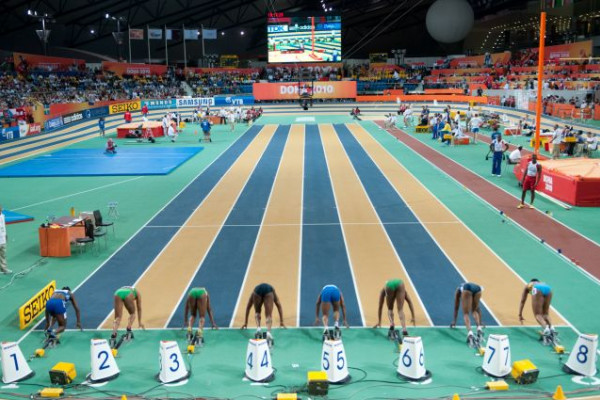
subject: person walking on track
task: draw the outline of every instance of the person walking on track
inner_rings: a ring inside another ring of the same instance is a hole
[[[538,184],[541,178],[542,173],[542,169],[541,165],[537,161],[537,155],[533,154],[531,159],[528,163],[523,175],[521,182],[522,190],[521,202],[517,207],[520,209],[525,207],[525,199],[527,191],[531,191],[529,208],[533,209],[535,207],[533,205],[535,197],[535,191]]]
[[[399,319],[402,329],[402,334],[407,337],[408,333],[406,326],[406,320],[403,308],[405,300],[408,305],[411,313],[411,323],[415,325],[415,316],[413,304],[406,290],[404,282],[400,279],[391,279],[386,282],[384,288],[380,291],[378,310],[378,321],[374,328],[377,328],[381,326],[381,319],[384,300],[386,302],[390,324],[390,332],[394,331],[395,327],[394,314],[393,310],[394,306],[396,302]]]

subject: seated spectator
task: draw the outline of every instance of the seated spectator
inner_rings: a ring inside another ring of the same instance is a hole
[[[521,152],[523,148],[523,146],[519,146],[518,148],[512,151],[509,155],[508,160],[508,164],[518,164],[520,161],[522,156]]]
[[[113,138],[109,138],[106,144],[105,153],[110,154],[116,154],[116,148],[117,146],[112,139]]]

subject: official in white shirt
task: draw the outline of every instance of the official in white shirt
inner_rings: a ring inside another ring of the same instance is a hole
[[[3,213],[3,209],[1,204],[0,206],[0,272],[4,274],[10,274],[13,272],[7,268],[6,255],[6,248],[7,238],[6,229],[5,216]]]

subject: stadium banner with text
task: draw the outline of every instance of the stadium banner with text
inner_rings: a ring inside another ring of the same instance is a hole
[[[104,71],[111,72],[119,76],[128,75],[146,76],[153,75],[162,75],[166,74],[167,70],[167,66],[163,65],[145,64],[140,64],[124,63],[104,61],[102,63],[102,70]]]
[[[114,104],[110,105],[109,108],[109,113],[110,115],[115,114],[124,113],[127,111],[140,111],[141,109],[141,101],[137,100],[138,101],[133,101]]]
[[[63,125],[67,125],[78,121],[104,117],[109,115],[109,107],[105,106],[101,107],[87,109],[63,115]]]
[[[19,71],[20,67],[25,63],[29,69],[36,68],[44,69],[46,71],[64,71],[68,70],[74,66],[78,68],[85,68],[85,60],[81,59],[57,57],[53,57],[31,54],[14,52],[13,55],[14,65],[20,73],[24,71]]]
[[[63,120],[61,116],[55,118],[49,119],[45,121],[44,128],[46,131],[51,130],[57,129],[63,126]]]
[[[175,108],[177,107],[177,103],[175,99],[158,99],[154,100],[142,100],[141,105],[142,103],[142,107],[145,106],[150,110],[165,109]]]
[[[489,54],[490,58],[486,64],[486,56],[484,55],[464,57],[455,58],[450,61],[450,65],[452,68],[461,67],[481,67],[487,64],[495,65],[498,64],[507,65],[511,58],[511,51],[504,51],[506,52]]]
[[[309,84],[305,85],[310,89],[301,89],[302,84],[296,83],[253,83],[253,95],[256,100],[277,100],[290,99],[295,100],[299,99],[303,90],[311,90]],[[312,92],[312,97],[316,99],[321,99],[328,98],[332,99],[343,98],[356,98],[357,92],[356,81],[319,81],[313,83]]]
[[[254,105],[254,96],[250,95],[244,95],[228,96],[220,95],[214,97],[214,106],[233,106]]]
[[[591,39],[590,41],[585,41],[560,45],[548,46],[545,48],[544,57],[545,61],[567,58],[580,59],[586,59],[592,56],[593,48]],[[537,54],[537,49],[533,49]]]
[[[47,302],[56,289],[56,282],[53,280],[19,308],[18,312],[19,320],[19,326],[21,330],[24,329],[40,315],[44,312]]]
[[[213,97],[209,97],[205,98],[176,98],[176,104],[178,108],[183,107],[198,107],[213,106],[215,105],[215,101]]]
[[[39,123],[32,123],[27,125],[28,129],[26,135],[27,136],[31,136],[42,133],[41,132],[41,124]]]
[[[19,126],[15,126],[13,127],[1,128],[0,131],[0,141],[2,141],[16,139],[20,138],[20,130]]]

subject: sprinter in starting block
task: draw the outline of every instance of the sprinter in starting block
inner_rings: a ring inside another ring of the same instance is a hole
[[[76,314],[76,325],[78,329],[81,329],[81,323],[80,310],[73,294],[67,285],[60,290],[55,290],[46,304],[45,315],[46,321],[45,328],[47,340],[59,343],[58,338],[61,333],[66,329],[67,317],[67,307],[70,302],[72,304]],[[55,322],[58,322],[58,327],[55,332],[52,330]]]
[[[342,313],[344,327],[349,328],[346,316],[346,310],[343,295],[337,286],[333,285],[325,285],[318,297],[316,304],[316,313],[315,326],[319,324],[319,312],[322,311],[322,322],[324,327],[323,340],[327,339],[332,340],[341,339],[341,331],[339,325],[340,308]],[[333,307],[334,329],[330,330],[328,325],[329,319],[329,309]]]
[[[469,282],[462,284],[456,289],[454,303],[454,311],[453,320],[450,327],[455,329],[459,306],[462,302],[463,317],[467,331],[467,343],[470,347],[478,349],[482,347],[483,339],[484,337],[480,304],[483,288],[475,283]],[[473,334],[471,326],[471,315],[477,326],[477,335]]]
[[[408,332],[406,326],[406,320],[403,308],[405,300],[408,305],[411,313],[411,324],[415,325],[415,315],[412,301],[408,295],[404,282],[400,279],[391,279],[386,282],[384,287],[380,293],[378,311],[378,321],[374,328],[379,328],[381,325],[381,319],[384,300],[386,301],[388,312],[388,317],[390,322],[390,326],[388,334],[388,338],[401,343],[402,339],[399,334],[395,329],[394,313],[393,310],[395,302],[396,304],[400,322],[402,327],[402,336],[408,336]]]
[[[255,287],[247,303],[244,323],[241,329],[247,328],[250,310],[254,305],[255,315],[255,319],[257,327],[255,338],[260,339],[266,339],[271,348],[274,344],[274,340],[271,332],[273,307],[275,305],[278,311],[281,328],[285,328],[283,314],[282,306],[275,290],[270,284],[262,283]],[[267,332],[262,332],[261,327],[261,310],[264,304]]]
[[[195,287],[190,290],[186,301],[184,315],[184,324],[187,325],[187,339],[189,344],[198,345],[203,345],[204,343],[203,330],[205,322],[205,316],[207,312],[213,329],[218,329],[218,328],[214,320],[212,309],[210,303],[210,297],[208,291],[202,287]],[[198,315],[199,321],[198,329],[195,334],[192,334],[194,322],[196,315]]]
[[[142,301],[140,291],[133,287],[129,286],[125,286],[118,289],[114,294],[114,316],[113,331],[111,335],[110,342],[112,348],[115,348],[117,341],[117,333],[123,313],[123,308],[125,307],[129,314],[127,329],[124,340],[130,340],[134,338],[132,331],[132,326],[137,314],[139,327],[144,330],[145,328],[142,322]]]
[[[543,329],[542,336],[542,340],[545,345],[550,345],[557,341],[557,334],[552,325],[549,314],[549,310],[551,303],[553,294],[550,286],[543,282],[541,282],[537,279],[532,279],[525,287],[522,294],[519,310],[519,319],[521,323],[525,320],[522,315],[523,309],[527,299],[527,295],[531,293],[532,308],[535,318]]]

